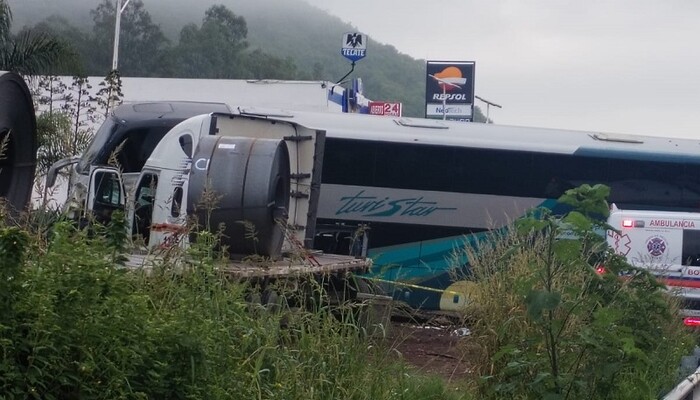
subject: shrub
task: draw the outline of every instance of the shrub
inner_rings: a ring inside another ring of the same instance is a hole
[[[660,284],[647,271],[634,268],[608,250],[600,231],[607,227],[594,216],[607,216],[607,186],[585,186],[568,191],[560,200],[573,208],[563,216],[552,215],[547,209],[538,209],[503,232],[494,233],[493,242],[465,249],[471,259],[476,285],[472,302],[466,311],[475,324],[472,339],[481,351],[482,362],[479,366],[482,379],[479,390],[487,398],[574,399],[655,398],[675,383],[680,357],[690,351],[694,343],[692,334],[684,328],[677,314],[677,302],[665,294]],[[607,271],[601,275],[596,269],[601,262]]]
[[[167,263],[157,263],[148,270],[131,270],[121,266],[126,238],[119,226],[124,217],[116,213],[113,224],[106,227],[93,226],[82,230],[67,222],[56,222],[46,243],[43,235],[31,235],[16,227],[0,229],[0,399],[148,399],[430,399],[459,398],[438,381],[417,376],[402,364],[387,362],[389,350],[375,345],[362,334],[350,311],[329,307],[326,301],[308,309],[283,309],[276,313],[244,300],[253,288],[227,278],[216,250],[216,240],[197,240],[185,264],[184,259],[169,259]],[[283,296],[297,296],[295,291],[279,293]]]

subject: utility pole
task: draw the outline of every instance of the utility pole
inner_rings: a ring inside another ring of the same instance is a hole
[[[120,33],[121,15],[131,0],[127,0],[122,6],[122,0],[116,0],[116,12],[115,31],[114,38],[113,55],[112,70],[114,71],[118,69],[118,61],[119,39]]]
[[[490,106],[493,106],[498,108],[502,108],[502,106],[484,99],[480,97],[475,95],[474,97],[479,100],[487,104],[487,113],[486,117],[487,119],[486,123],[489,123],[489,116]]]

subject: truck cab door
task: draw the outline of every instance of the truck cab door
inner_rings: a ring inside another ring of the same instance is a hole
[[[148,168],[142,171],[135,193],[134,206],[130,208],[129,220],[131,221],[131,231],[132,237],[135,241],[142,240],[145,246],[151,248],[168,248],[182,244],[185,237],[187,219],[186,208],[182,201],[186,198],[187,177],[183,172],[164,169],[160,171]]]
[[[116,168],[108,167],[93,167],[91,170],[88,190],[88,194],[86,206],[86,213],[94,218],[94,220],[100,223],[105,224],[111,221],[112,213],[116,210],[124,210],[125,198],[125,193],[120,173]]]
[[[158,181],[159,175],[152,171],[147,171],[143,170],[141,174],[136,188],[133,207],[130,208],[129,220],[131,221],[131,230],[132,238],[136,239],[139,237],[143,240],[145,245],[149,244],[154,213],[158,187]]]

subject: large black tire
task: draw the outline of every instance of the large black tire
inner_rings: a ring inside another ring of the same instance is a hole
[[[13,211],[19,211],[25,209],[29,202],[33,186],[36,163],[37,147],[37,140],[35,112],[30,92],[23,79],[15,73],[7,72],[0,74],[0,197],[4,197]]]
[[[278,222],[286,221],[290,198],[290,170],[288,149],[284,141],[276,139],[257,139],[238,137],[207,136],[200,140],[192,158],[193,162],[188,191],[188,214],[197,216],[198,225],[215,232],[222,223],[225,227],[220,243],[227,247],[230,254],[234,257],[256,254],[276,258],[280,255],[284,238],[284,226]]]

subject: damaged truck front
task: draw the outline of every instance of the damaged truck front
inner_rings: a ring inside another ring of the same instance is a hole
[[[305,271],[345,273],[367,269],[369,260],[346,256],[334,256],[327,260],[319,254],[309,256],[313,238],[319,194],[325,132],[307,128],[298,124],[259,116],[215,112],[226,105],[199,103],[146,103],[120,106],[114,113],[113,118],[102,126],[82,158],[62,160],[53,166],[47,178],[47,185],[54,185],[59,170],[67,165],[77,164],[69,179],[69,191],[66,212],[76,220],[107,222],[115,210],[124,210],[127,217],[127,229],[134,239],[142,239],[148,250],[175,246],[186,247],[191,237],[188,233],[192,219],[200,226],[216,229],[223,225],[222,240],[234,262],[254,253],[272,260],[282,260],[292,254],[305,254],[297,267],[285,262],[285,270],[298,274]],[[163,118],[153,118],[158,112]],[[269,271],[261,275],[278,273]]]

